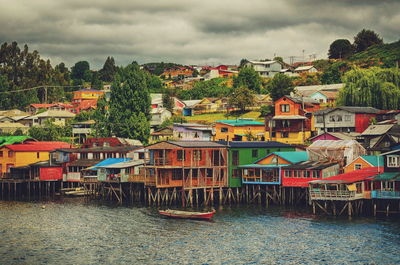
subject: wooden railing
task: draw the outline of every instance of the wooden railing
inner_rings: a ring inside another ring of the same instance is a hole
[[[345,201],[352,200],[361,199],[365,196],[361,193],[357,193],[354,191],[334,190],[310,190],[310,196],[311,200],[341,200]]]
[[[266,177],[256,176],[243,176],[244,183],[245,182],[255,182],[272,183],[279,183],[279,176],[270,176]]]
[[[142,175],[132,175],[128,177],[128,182],[143,183],[145,182],[145,177]]]

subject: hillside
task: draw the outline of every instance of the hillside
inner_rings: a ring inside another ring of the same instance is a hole
[[[387,44],[376,45],[369,48],[363,52],[357,53],[348,58],[349,61],[366,61],[375,59],[379,59],[383,64],[383,66],[389,67],[391,66],[395,66],[395,62],[400,60],[400,39],[399,41]]]

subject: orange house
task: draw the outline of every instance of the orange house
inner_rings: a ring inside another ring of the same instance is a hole
[[[96,100],[100,98],[100,97],[104,95],[104,91],[93,89],[80,89],[82,90],[74,91],[73,94],[73,102],[80,102],[84,100],[91,100],[95,99]]]
[[[265,126],[264,123],[255,121],[250,119],[239,119],[235,120],[217,120],[215,127],[215,140],[218,141],[222,140],[225,141],[240,141],[259,140],[264,141]]]
[[[49,152],[61,148],[69,148],[72,146],[64,142],[30,142],[25,144],[21,144],[5,145],[0,148],[0,174],[9,173],[11,167],[17,167],[24,166],[41,161],[49,160]]]
[[[381,167],[384,165],[384,161],[383,156],[374,156],[362,155],[357,158],[344,167],[344,173],[346,173],[370,167]]]
[[[301,98],[302,99],[286,96],[283,97],[274,102],[275,110],[275,116],[266,120],[266,129],[265,138],[272,141],[277,141],[290,144],[303,144],[307,139],[311,137],[312,131],[314,131],[313,124],[313,118],[312,113],[320,108],[319,103],[309,99]]]

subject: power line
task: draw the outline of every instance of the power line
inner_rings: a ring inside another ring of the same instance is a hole
[[[75,87],[84,87],[81,85],[77,85],[79,86],[38,86],[30,88],[23,89],[17,90],[6,91],[0,92],[0,94],[9,93],[15,93],[19,92],[32,90],[40,88],[46,88],[44,89],[53,88],[72,87],[70,88]]]

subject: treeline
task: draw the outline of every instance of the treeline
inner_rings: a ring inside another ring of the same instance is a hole
[[[16,41],[11,43],[2,43],[0,50],[0,110],[10,109],[15,108],[23,110],[32,103],[42,103],[47,99],[47,103],[71,101],[72,96],[72,92],[83,87],[90,87],[96,89],[103,89],[103,85],[112,83],[118,71],[121,67],[116,66],[115,61],[113,57],[107,57],[103,66],[99,71],[91,70],[89,62],[85,61],[79,61],[69,69],[63,62],[53,67],[50,61],[42,59],[38,51],[30,51],[27,44],[21,49]],[[146,77],[148,80],[149,90],[153,92],[158,92],[163,91],[163,86],[161,81],[158,77],[146,72]],[[46,98],[44,86],[48,87]],[[36,89],[30,89],[30,88],[40,87]]]

